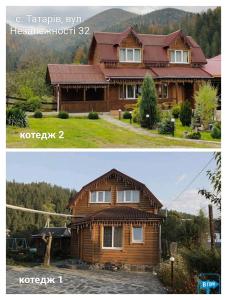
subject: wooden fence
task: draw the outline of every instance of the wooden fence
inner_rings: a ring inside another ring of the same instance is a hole
[[[27,99],[18,97],[6,96],[6,104],[7,108],[20,103],[24,103],[28,100]],[[46,111],[56,111],[57,109],[57,103],[50,103],[42,101],[41,102],[41,110]]]

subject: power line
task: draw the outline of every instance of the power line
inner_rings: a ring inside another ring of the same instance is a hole
[[[38,210],[27,208],[22,207],[18,206],[10,205],[11,204],[6,204],[6,207],[11,209],[18,210],[26,212],[37,213],[37,214],[50,215],[62,217],[67,217],[65,218],[71,217],[69,218],[74,217],[80,217],[78,216],[72,215],[59,213],[51,212],[49,212]]]
[[[212,156],[212,157],[206,164],[193,178],[188,184],[175,198],[172,202],[173,202],[179,199],[179,198],[194,182],[201,174],[208,166],[211,162],[213,159],[214,161],[214,156]]]

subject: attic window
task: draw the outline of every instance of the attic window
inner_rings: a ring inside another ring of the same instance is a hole
[[[170,50],[170,63],[188,64],[189,62],[189,51],[187,50]]]
[[[121,190],[123,191],[118,191],[117,194],[117,202],[120,203],[139,203],[140,201],[140,191],[136,190]]]
[[[94,191],[90,193],[90,203],[110,203],[111,201],[111,192],[109,191]]]
[[[140,63],[141,61],[141,49],[139,48],[121,48],[120,51],[120,62],[125,62]]]

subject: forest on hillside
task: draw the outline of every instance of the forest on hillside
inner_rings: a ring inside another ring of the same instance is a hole
[[[61,213],[69,214],[69,210],[66,207],[71,196],[75,194],[75,191],[57,186],[58,185],[52,185],[44,182],[34,183],[18,183],[13,181],[11,182],[7,182],[6,187],[6,194],[7,204],[38,210]],[[9,229],[11,235],[24,234],[37,232],[39,229],[44,227],[47,220],[46,216],[39,214],[30,213],[9,209],[7,207],[6,219],[7,229]],[[61,217],[51,217],[51,226],[64,226],[67,220]]]
[[[52,101],[52,92],[49,86],[46,85],[45,80],[46,68],[48,63],[70,63],[83,64],[87,63],[88,50],[92,35],[73,39],[71,36],[39,36],[11,35],[9,24],[6,28],[7,46],[7,95],[20,97],[30,99],[37,97],[45,101]],[[221,7],[201,13],[190,13],[174,8],[167,8],[155,11],[142,16],[129,13],[120,9],[111,9],[98,14],[83,22],[82,26],[91,25],[92,31],[100,30],[105,31],[114,31],[119,32],[131,25],[137,31],[141,33],[167,34],[176,30],[181,29],[188,35],[190,35],[200,44],[207,58],[220,54],[221,50]]]

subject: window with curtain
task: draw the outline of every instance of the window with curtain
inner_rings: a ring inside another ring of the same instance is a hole
[[[123,239],[122,232],[122,226],[104,226],[103,233],[103,248],[121,248],[122,246],[122,237]]]

